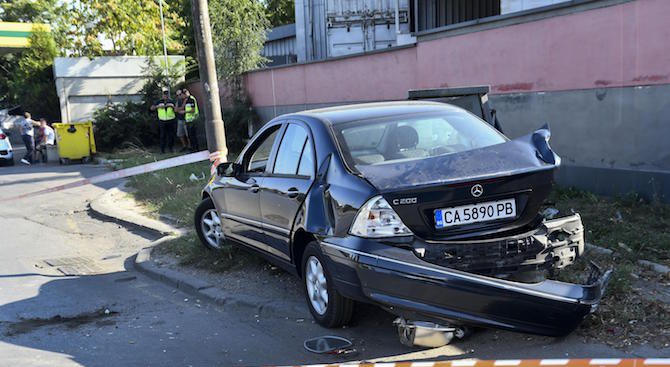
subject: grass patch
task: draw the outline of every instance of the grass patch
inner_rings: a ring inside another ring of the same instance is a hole
[[[201,244],[199,239],[194,232],[190,232],[186,235],[158,246],[155,251],[159,254],[167,254],[177,257],[180,265],[190,266],[214,272],[224,272],[239,269],[252,264],[261,264],[262,260],[258,257],[244,251],[235,246],[224,247],[222,250],[217,252],[208,250]]]
[[[193,226],[193,214],[201,199],[201,192],[210,177],[209,175],[210,165],[208,161],[203,161],[130,177],[128,182],[129,186],[135,190],[131,195],[151,211],[168,216],[177,221],[180,226]],[[117,168],[126,168],[170,158],[179,155],[174,153],[164,154],[145,150],[133,149],[109,155],[107,159],[118,159]],[[190,180],[192,173],[199,180]]]
[[[629,257],[633,259],[645,259],[670,265],[670,205],[661,203],[651,203],[644,200],[637,195],[631,194],[612,198],[595,195],[589,192],[572,188],[566,188],[556,187],[545,203],[549,206],[554,207],[564,214],[580,213],[585,229],[586,241],[602,247],[609,248],[619,253],[621,257]]]

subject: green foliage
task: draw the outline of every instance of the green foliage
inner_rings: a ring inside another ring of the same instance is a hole
[[[109,152],[132,145],[139,146],[149,146],[157,144],[158,140],[158,128],[156,118],[150,112],[147,106],[143,103],[126,102],[121,104],[111,104],[96,111],[93,116],[94,124],[94,131],[97,147],[99,151]]]
[[[74,56],[129,55],[159,55],[163,53],[163,49],[159,3],[155,1],[115,0],[79,0],[71,3],[68,13],[71,23],[68,34],[73,47]],[[184,21],[173,8],[179,8],[181,0],[163,1],[163,10],[165,21],[166,42],[169,53],[180,54],[185,48],[180,41],[180,30],[184,25]],[[107,50],[101,39],[108,40],[111,44],[111,50]]]
[[[240,152],[244,147],[248,140],[248,125],[249,123],[253,124],[260,119],[250,101],[247,99],[244,101],[239,101],[229,108],[224,109],[222,116],[225,124],[227,145],[230,152]]]
[[[651,203],[641,199],[639,195],[631,194],[613,198],[598,196],[586,191],[573,188],[556,188],[547,200],[547,204],[555,207],[563,214],[568,215],[574,212],[580,213],[584,224],[586,241],[617,251],[633,259],[645,259],[660,262],[670,266],[670,205],[661,203]]]
[[[6,65],[12,70],[6,74],[5,79],[0,79],[0,84],[5,84],[8,102],[21,105],[25,111],[29,111],[36,117],[44,117],[52,121],[58,119],[60,115],[59,103],[55,88],[52,66],[53,58],[57,56],[57,49],[52,35],[44,31],[35,31],[30,38],[30,46],[27,50],[6,59],[11,61]]]
[[[111,152],[129,145],[143,147],[155,146],[158,142],[158,125],[156,113],[150,111],[150,107],[161,95],[162,90],[174,85],[173,81],[183,77],[184,66],[180,63],[168,65],[168,76],[166,77],[163,66],[157,64],[150,60],[145,69],[144,73],[147,79],[142,89],[143,100],[139,103],[130,101],[119,104],[109,104],[95,112],[93,117],[97,148],[102,152]]]
[[[235,94],[240,91],[239,76],[243,73],[254,69],[263,64],[266,60],[260,53],[264,45],[267,30],[270,24],[266,18],[264,5],[257,0],[210,0],[209,7],[218,76],[233,84],[232,88]]]
[[[272,27],[294,23],[295,21],[295,4],[294,0],[266,0],[265,6],[266,12],[266,16]]]

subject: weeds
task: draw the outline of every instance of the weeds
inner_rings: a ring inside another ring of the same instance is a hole
[[[645,259],[670,265],[670,205],[659,203],[649,203],[636,194],[628,194],[613,198],[597,196],[589,192],[572,188],[555,188],[545,204],[556,207],[563,214],[580,213],[586,232],[586,240],[591,243],[617,251],[623,257],[628,257],[634,260],[639,259]]]

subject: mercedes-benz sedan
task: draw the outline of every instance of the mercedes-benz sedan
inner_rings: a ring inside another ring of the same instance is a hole
[[[545,279],[549,271],[571,265],[584,250],[583,226],[579,214],[548,221],[538,213],[545,197],[549,194],[560,159],[550,148],[548,127],[512,141],[468,111],[446,104],[430,102],[396,102],[353,105],[315,110],[281,116],[267,123],[252,139],[235,161],[223,164],[202,193],[202,201],[195,214],[196,229],[204,245],[214,250],[234,242],[254,250],[301,277],[310,311],[319,324],[334,328],[350,321],[355,301],[372,302],[407,320],[428,321],[443,325],[474,325],[547,335],[561,335],[572,331],[585,316],[596,309],[609,273],[594,272],[585,286]]]

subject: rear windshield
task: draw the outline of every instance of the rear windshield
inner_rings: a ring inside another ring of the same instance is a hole
[[[464,110],[454,109],[452,110],[420,114],[404,115],[375,120],[357,121],[333,125],[345,158],[351,166],[369,165],[377,165],[457,153],[502,143],[508,140],[505,137],[482,120]]]

